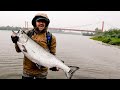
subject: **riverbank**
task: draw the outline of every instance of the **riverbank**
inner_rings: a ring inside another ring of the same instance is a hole
[[[103,32],[98,33],[94,36],[89,39],[91,39],[103,42],[104,43],[106,43],[112,45],[120,46],[120,30],[118,29],[110,29],[110,30]]]

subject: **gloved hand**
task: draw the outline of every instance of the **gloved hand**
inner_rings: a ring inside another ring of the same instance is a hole
[[[50,68],[50,70],[55,71],[59,71],[59,68],[55,67],[51,67],[53,68]],[[63,63],[65,62],[61,60]]]
[[[13,37],[11,36],[12,41],[13,43],[17,43],[17,42],[19,38],[18,36]]]
[[[55,67],[51,67],[53,68],[50,68],[50,70],[55,71],[59,71],[59,68]]]

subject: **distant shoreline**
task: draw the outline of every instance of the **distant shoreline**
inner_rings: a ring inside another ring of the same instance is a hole
[[[77,35],[81,35],[83,34],[71,32],[59,32],[55,31],[57,32],[53,31],[47,30],[50,31],[52,33],[62,34],[66,34]],[[13,31],[11,30],[0,30],[1,31]],[[82,35],[84,36],[89,36],[91,35]],[[17,30],[12,30],[15,31],[19,31]]]
[[[0,31],[11,31],[13,30],[1,30],[0,28]],[[19,30],[15,30],[13,31],[18,31]]]
[[[56,33],[63,34],[67,34],[78,35],[82,35],[80,33],[76,33],[68,32],[54,32],[50,31],[52,33]],[[1,31],[11,31],[13,30],[0,30]],[[18,31],[19,30],[15,30],[13,31]]]

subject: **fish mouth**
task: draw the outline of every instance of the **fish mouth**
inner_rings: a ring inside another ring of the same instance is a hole
[[[12,30],[13,33],[12,33],[11,37],[13,37],[17,36],[17,33],[16,32]]]

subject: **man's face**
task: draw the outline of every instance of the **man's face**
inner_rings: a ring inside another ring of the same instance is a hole
[[[45,21],[39,20],[37,21],[36,22],[36,26],[40,31],[44,30],[46,25]]]

